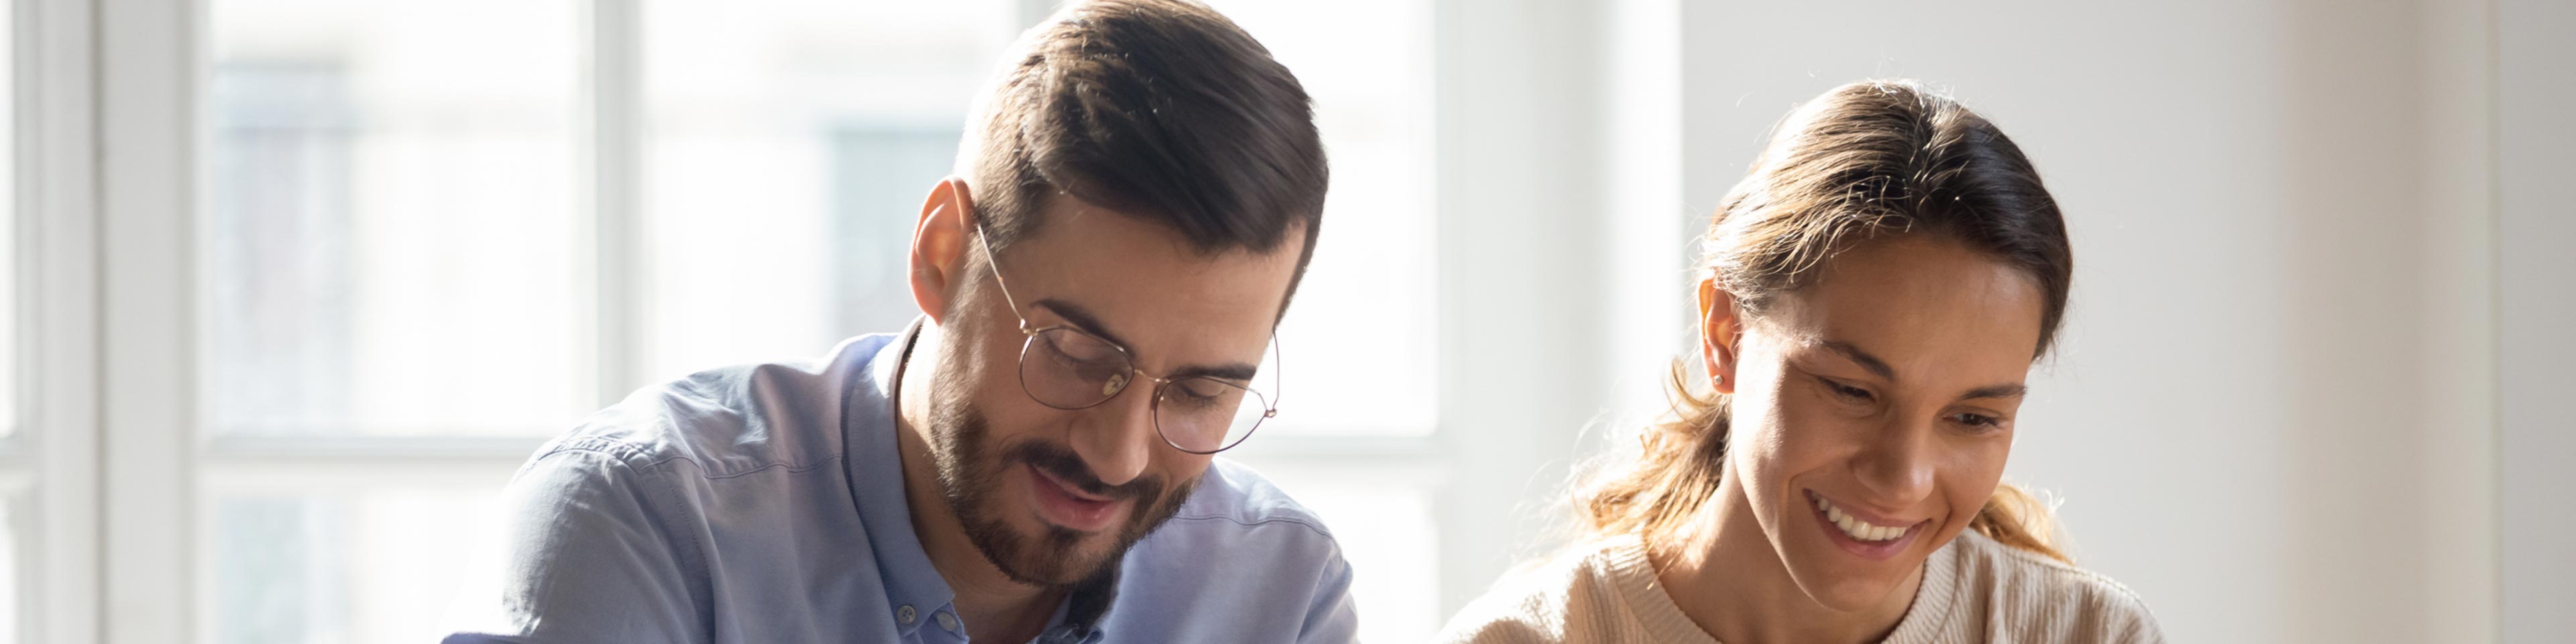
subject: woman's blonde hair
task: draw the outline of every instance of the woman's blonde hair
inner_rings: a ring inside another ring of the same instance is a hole
[[[2040,339],[2034,355],[2046,354],[2062,319],[2072,274],[2071,252],[2057,205],[2022,152],[1995,126],[1954,100],[1909,81],[1869,81],[1835,88],[1785,118],[1749,173],[1727,196],[1704,235],[1699,267],[1749,315],[1759,315],[1781,295],[1809,285],[1821,263],[1849,245],[1880,235],[1944,235],[2025,273],[2044,294]],[[1671,371],[1671,414],[1641,431],[1638,453],[1602,469],[1576,494],[1577,511],[1592,534],[1639,534],[1657,548],[1695,517],[1718,490],[1730,426],[1728,396],[1694,384],[1688,362],[1676,360]],[[2056,529],[2048,508],[2015,486],[2000,484],[1969,527],[2004,544],[2067,560],[2051,543]]]

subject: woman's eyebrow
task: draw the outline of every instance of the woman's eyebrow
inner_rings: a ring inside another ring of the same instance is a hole
[[[1892,368],[1884,361],[1848,342],[1826,340],[1817,344],[1831,350],[1867,370],[1890,382],[1897,380]],[[2017,383],[2005,383],[1985,386],[1970,390],[1960,396],[1959,400],[1991,398],[2019,398],[2026,394],[2027,386]]]
[[[1897,379],[1893,369],[1882,360],[1850,343],[1826,339],[1818,345],[1833,351],[1883,379],[1892,382]]]
[[[1958,400],[1985,399],[1991,398],[1998,399],[2019,398],[2026,394],[2027,388],[2024,384],[2003,384],[1991,385],[1970,390],[1960,396]]]

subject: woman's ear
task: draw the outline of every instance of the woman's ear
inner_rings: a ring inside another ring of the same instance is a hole
[[[908,261],[909,280],[913,297],[922,314],[935,324],[945,321],[950,306],[956,301],[960,286],[972,278],[964,273],[968,265],[965,250],[974,240],[973,198],[965,181],[953,175],[944,178],[934,186],[923,204],[912,240]]]
[[[1732,394],[1736,389],[1736,379],[1741,338],[1742,320],[1731,295],[1717,285],[1714,277],[1701,280],[1697,289],[1697,301],[1700,323],[1699,328],[1703,361],[1714,390],[1719,393]]]

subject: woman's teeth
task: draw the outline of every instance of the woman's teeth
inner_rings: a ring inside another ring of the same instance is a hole
[[[1814,497],[1816,507],[1826,514],[1827,518],[1846,534],[1856,540],[1873,542],[1888,541],[1903,536],[1908,529],[1904,527],[1890,527],[1874,525],[1842,512],[1819,494]]]

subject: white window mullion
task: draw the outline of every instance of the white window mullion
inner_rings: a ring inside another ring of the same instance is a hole
[[[187,0],[126,0],[102,3],[99,9],[100,218],[101,316],[101,381],[118,384],[99,393],[104,502],[104,641],[119,644],[168,644],[194,641],[197,634],[194,496],[197,357],[192,274],[200,128],[198,101],[201,5]]]
[[[20,0],[15,4],[17,108],[18,209],[27,225],[20,227],[21,305],[31,307],[21,337],[26,403],[22,415],[38,477],[32,497],[33,530],[24,530],[19,572],[32,578],[21,582],[21,642],[99,642],[101,556],[99,527],[97,228],[92,99],[94,95],[93,8],[91,0]]]
[[[1034,26],[1053,14],[1060,3],[1060,0],[1016,0],[1015,9],[1017,16],[1017,25],[1023,29]]]
[[[1572,517],[1559,509],[1571,468],[1603,443],[1585,438],[1587,428],[1617,423],[1607,383],[1634,376],[1618,371],[1661,360],[1613,356],[1614,351],[1651,352],[1652,340],[1604,339],[1631,330],[1623,321],[1642,320],[1640,330],[1674,319],[1665,296],[1633,291],[1614,280],[1657,272],[1651,263],[1607,256],[1620,242],[1654,237],[1649,220],[1604,215],[1599,196],[1623,189],[1666,190],[1650,178],[1612,181],[1600,173],[1603,146],[1594,133],[1610,100],[1564,98],[1631,92],[1652,101],[1655,79],[1636,79],[1633,85],[1602,81],[1601,60],[1555,52],[1595,50],[1610,33],[1612,10],[1600,4],[1438,2],[1435,7],[1439,215],[1437,239],[1440,450],[1454,463],[1437,506],[1441,565],[1440,612],[1445,616],[1483,593],[1497,577],[1527,554],[1547,551]],[[1664,123],[1640,123],[1610,133],[1622,151]],[[1618,11],[1653,12],[1652,2],[1622,2]],[[1635,197],[1635,203],[1651,207],[1668,194]],[[1546,51],[1528,48],[1530,41],[1555,43]],[[1635,23],[1653,24],[1654,16],[1636,16]]]
[[[587,143],[591,186],[592,257],[583,267],[594,271],[594,314],[587,320],[596,339],[591,345],[590,361],[596,365],[595,400],[586,401],[585,408],[612,404],[643,382],[642,349],[651,330],[642,318],[646,240],[641,225],[643,111],[642,104],[641,20],[637,0],[591,0],[589,20],[590,78],[588,107],[592,121]]]

